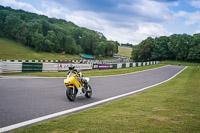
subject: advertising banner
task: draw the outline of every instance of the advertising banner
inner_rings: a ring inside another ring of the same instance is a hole
[[[113,65],[111,64],[94,64],[93,67],[95,69],[112,69],[113,67]]]
[[[71,64],[74,66],[75,66],[75,69],[80,70],[88,70],[92,69],[92,64]],[[61,71],[65,70],[63,71],[68,70],[69,66],[70,66],[72,65],[70,64],[66,64],[62,63],[63,64],[61,64],[61,63],[57,64],[58,71]]]

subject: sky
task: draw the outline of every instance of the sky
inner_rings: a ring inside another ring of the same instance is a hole
[[[108,40],[118,41],[120,43],[130,43],[134,45],[138,44],[143,40],[149,37],[169,36],[173,34],[181,34],[185,33],[191,35],[196,33],[200,33],[200,0],[0,0],[0,5],[10,7],[14,9],[21,9],[26,11],[44,15],[51,17],[65,19],[66,21],[70,21],[81,27],[86,27],[86,28],[100,32],[104,34]]]

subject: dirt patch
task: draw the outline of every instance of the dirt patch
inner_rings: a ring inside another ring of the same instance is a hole
[[[164,111],[169,110],[169,109],[161,107],[157,107],[153,109],[155,110],[153,111]]]
[[[151,118],[161,121],[165,121],[170,119],[168,117],[156,116],[152,116]]]

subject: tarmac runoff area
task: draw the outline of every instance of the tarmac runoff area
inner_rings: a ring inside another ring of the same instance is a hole
[[[123,97],[134,94],[147,89],[163,83],[168,81],[174,77],[188,67],[178,66],[169,65],[163,67],[137,72],[126,74],[117,75],[109,76],[104,76],[90,77],[90,84],[93,90],[92,98],[88,99],[84,97],[77,97],[76,102],[71,102],[67,100],[65,92],[66,88],[63,82],[64,77],[28,77],[24,77],[14,76],[4,77],[0,78],[0,132],[4,132],[9,131],[32,124],[54,118],[60,116],[79,111]]]

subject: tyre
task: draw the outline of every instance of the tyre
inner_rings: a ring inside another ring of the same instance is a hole
[[[74,101],[76,98],[76,93],[74,92],[73,94],[73,88],[67,87],[66,91],[66,95],[69,101]]]
[[[88,85],[88,88],[85,95],[86,98],[91,98],[92,94],[92,89],[90,85]]]

